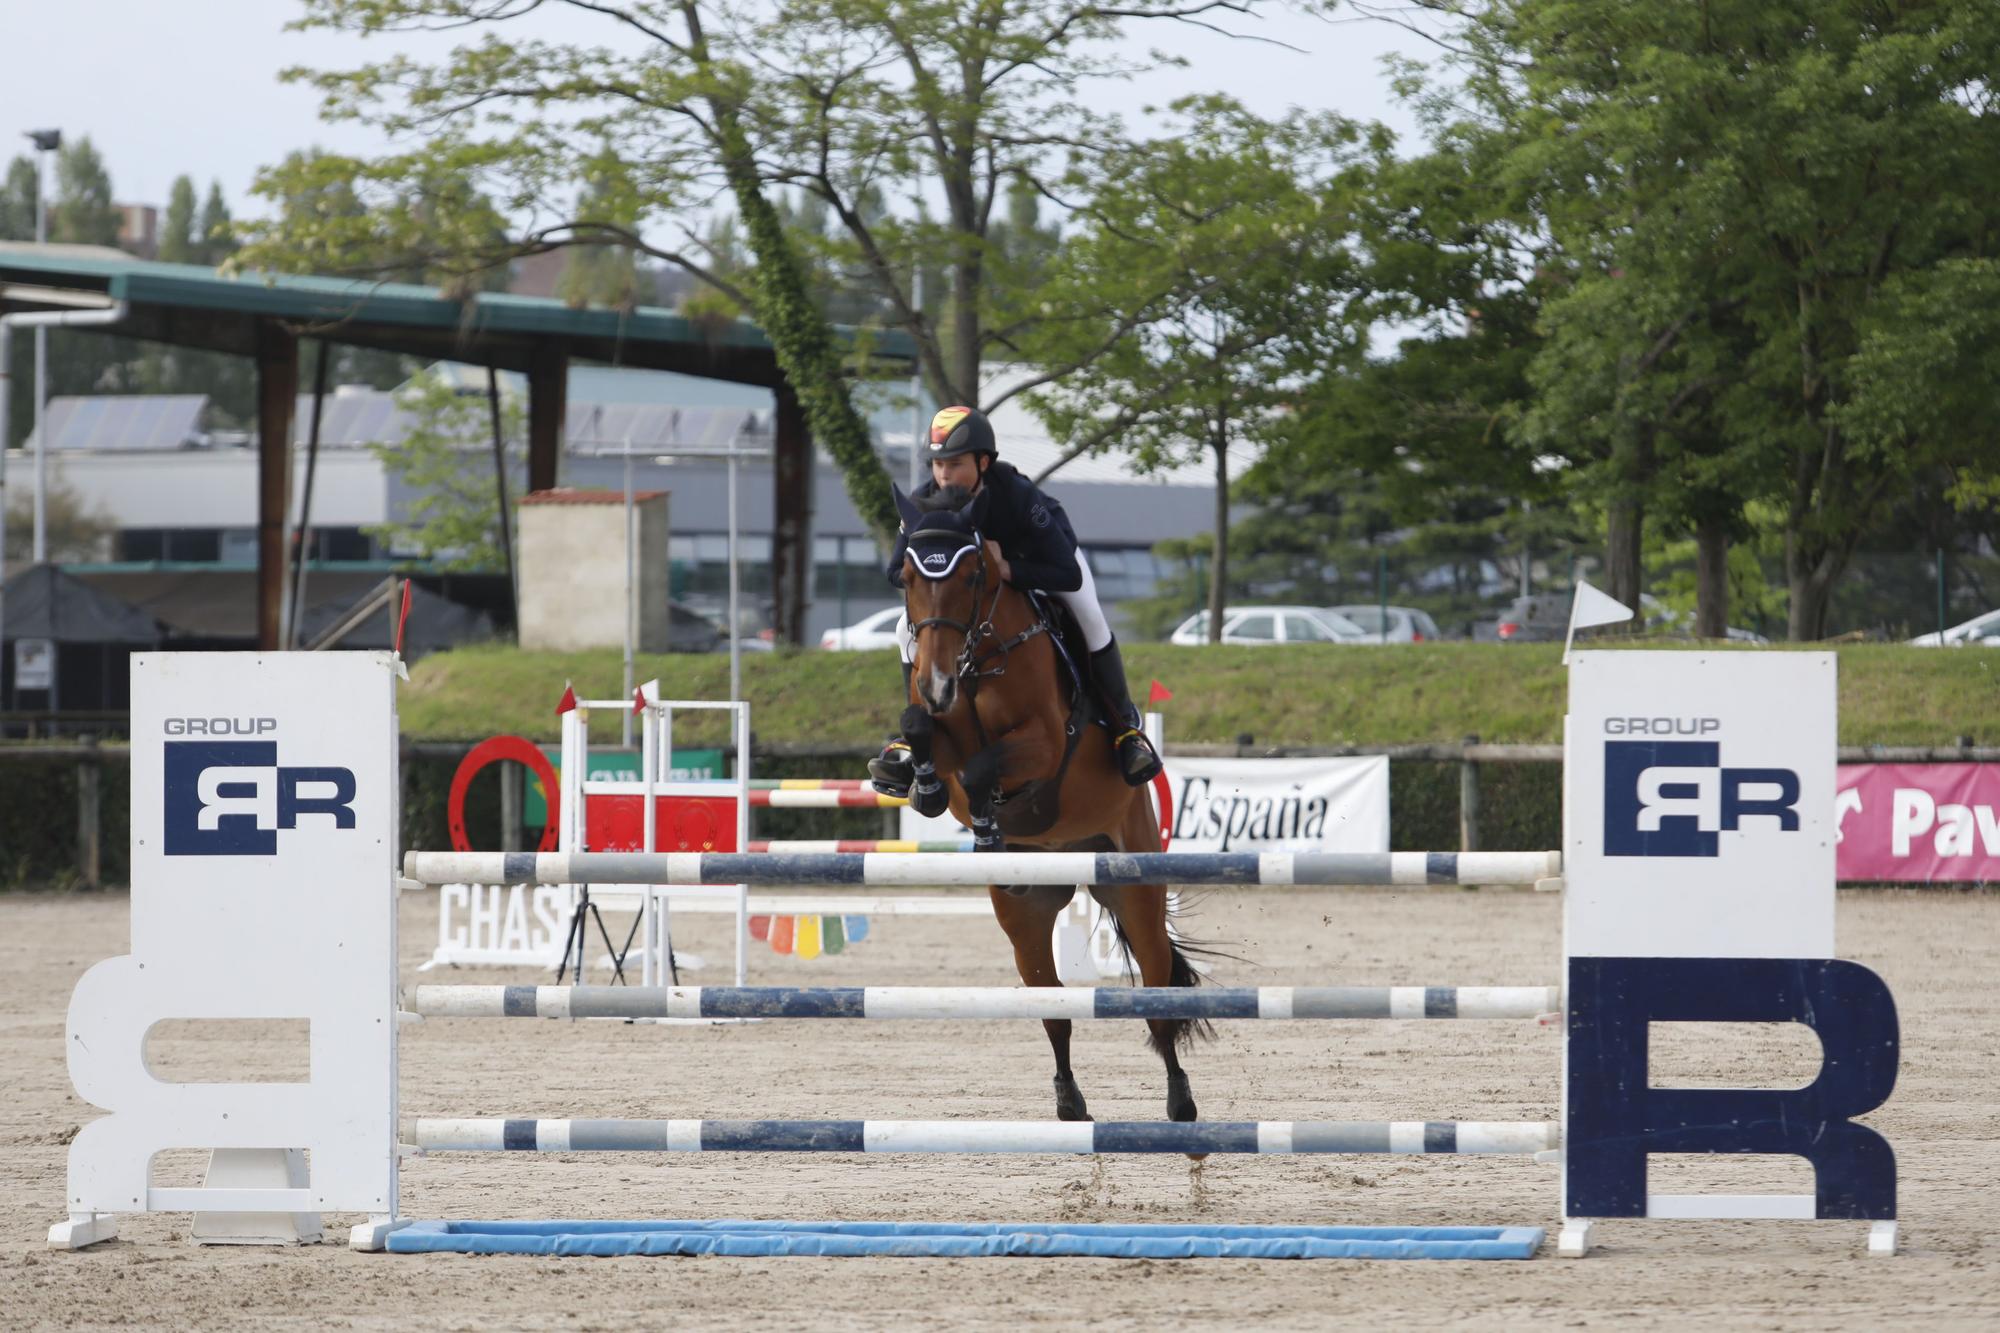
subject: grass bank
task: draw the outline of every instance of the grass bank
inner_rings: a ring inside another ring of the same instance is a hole
[[[1175,694],[1164,706],[1170,741],[1311,745],[1449,743],[1476,734],[1489,743],[1559,742],[1566,680],[1558,645],[1428,643],[1374,647],[1191,647],[1134,643],[1125,649],[1136,698],[1144,698],[1148,680],[1158,679]],[[618,696],[622,669],[617,650],[561,654],[488,647],[437,654],[417,664],[400,700],[402,730],[412,740],[470,740],[505,732],[547,740],[556,736],[555,707],[568,681],[586,698]],[[1987,745],[2000,740],[2000,650],[1932,650],[1870,643],[1839,648],[1841,744],[1950,745],[1966,734]],[[865,746],[891,731],[900,708],[898,671],[892,653],[746,653],[742,677],[759,740]],[[728,668],[723,655],[678,655],[642,657],[637,678],[658,677],[668,698],[715,699],[727,696]],[[609,737],[616,729],[615,716],[599,716],[592,729]],[[1704,648],[1685,651],[1772,652],[1786,648]]]

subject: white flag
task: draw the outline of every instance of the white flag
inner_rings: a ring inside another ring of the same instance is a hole
[[[1633,618],[1636,612],[1579,578],[1576,586],[1562,664],[1568,665],[1571,648],[1577,629],[1622,622]]]

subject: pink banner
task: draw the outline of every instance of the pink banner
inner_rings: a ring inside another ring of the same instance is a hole
[[[1845,764],[1839,766],[1836,803],[1837,875],[1840,881],[1962,882],[2000,880],[2000,764]]]

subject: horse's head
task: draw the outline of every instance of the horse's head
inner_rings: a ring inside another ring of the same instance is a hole
[[[972,669],[971,655],[977,641],[976,629],[992,615],[988,602],[1001,588],[988,563],[981,530],[988,502],[984,492],[970,499],[959,488],[949,488],[922,501],[914,501],[897,489],[894,494],[908,544],[903,571],[906,617],[914,640],[913,673],[920,698],[932,715],[943,716],[959,698],[959,679]]]

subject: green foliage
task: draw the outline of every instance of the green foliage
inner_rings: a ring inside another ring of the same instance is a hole
[[[35,234],[35,203],[37,192],[37,172],[33,157],[23,154],[9,161],[4,181],[0,183],[0,241],[33,241]]]
[[[397,552],[420,554],[437,570],[462,571],[504,569],[498,494],[493,472],[491,409],[487,395],[460,393],[446,376],[427,372],[414,377],[399,396],[398,406],[411,420],[401,444],[370,446],[389,474],[411,491],[407,520],[370,527],[369,532]],[[518,401],[503,395],[501,419],[511,494],[519,494],[525,478],[525,415]]]
[[[1284,428],[1285,410],[1303,383],[1356,355],[1366,336],[1347,238],[1345,175],[1362,150],[1357,128],[1334,116],[1297,116],[1266,123],[1224,98],[1181,101],[1174,109],[1179,122],[1168,137],[1106,154],[1086,178],[1092,196],[1082,224],[1048,262],[1040,294],[1053,309],[1080,310],[1106,303],[1115,310],[1112,339],[1093,320],[1051,324],[1037,335],[1037,361],[1081,367],[1031,400],[1038,415],[1071,449],[1116,450],[1141,474],[1206,456],[1217,479],[1217,522],[1211,568],[1210,606],[1219,609],[1228,583],[1228,460],[1232,450],[1255,453]]]

